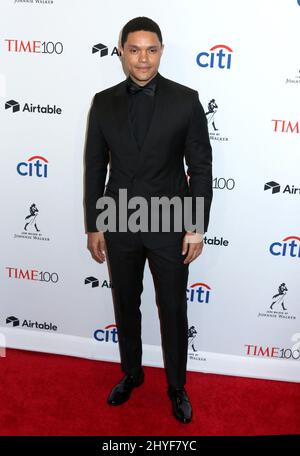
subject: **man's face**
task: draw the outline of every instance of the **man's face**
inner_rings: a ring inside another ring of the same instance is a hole
[[[164,45],[161,44],[156,33],[145,31],[138,31],[129,33],[123,49],[121,49],[122,54],[125,67],[134,81],[141,86],[146,84],[156,75],[160,63],[160,59],[163,51]]]

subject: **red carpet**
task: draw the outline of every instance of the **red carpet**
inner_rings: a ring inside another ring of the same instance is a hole
[[[1,387],[0,434],[9,436],[54,435],[95,435],[150,436],[237,435],[241,436],[287,434],[300,434],[300,384],[294,383],[188,372],[186,388],[189,394],[194,412],[194,421],[186,425],[176,421],[171,414],[171,403],[166,393],[166,382],[164,369],[145,367],[145,383],[133,391],[131,398],[127,403],[117,407],[112,407],[106,404],[106,398],[111,389],[123,376],[119,364],[19,350],[6,349],[6,357],[0,358],[1,368]]]

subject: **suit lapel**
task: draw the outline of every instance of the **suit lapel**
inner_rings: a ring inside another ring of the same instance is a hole
[[[166,112],[167,103],[166,102],[167,95],[165,78],[159,73],[159,86],[155,95],[155,99],[152,116],[149,125],[142,147],[139,148],[132,130],[132,128],[129,116],[129,102],[126,87],[126,80],[118,85],[115,92],[115,111],[117,123],[116,129],[124,140],[134,152],[136,159],[136,171],[143,162],[143,158],[155,138],[155,134],[157,134],[163,126],[164,113]]]

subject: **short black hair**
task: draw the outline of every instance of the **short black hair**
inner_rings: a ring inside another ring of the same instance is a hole
[[[160,28],[156,22],[149,18],[144,16],[140,16],[132,19],[128,22],[125,25],[122,30],[121,39],[121,44],[122,48],[123,48],[126,41],[129,33],[142,30],[156,33],[161,44],[162,46],[162,36]]]

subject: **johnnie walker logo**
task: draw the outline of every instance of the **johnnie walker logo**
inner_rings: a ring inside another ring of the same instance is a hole
[[[218,106],[215,99],[211,99],[208,104],[207,107],[207,111],[205,112],[207,119],[209,131],[210,140],[227,142],[229,140],[228,137],[222,136],[218,127]]]
[[[27,213],[24,218],[23,229],[18,233],[14,233],[14,238],[20,238],[34,240],[44,241],[48,241],[51,239],[43,233],[40,228],[39,223],[39,210],[34,202],[29,207]]]
[[[288,290],[286,283],[281,283],[278,287],[278,289],[276,293],[272,295],[271,302],[268,309],[265,313],[259,313],[257,317],[264,317],[278,319],[288,319],[295,320],[297,316],[290,315],[287,307],[286,298]]]
[[[198,346],[197,339],[197,335],[198,333],[195,327],[196,326],[192,326],[188,328],[188,355],[189,359],[199,361],[206,361],[206,358],[202,356]]]

